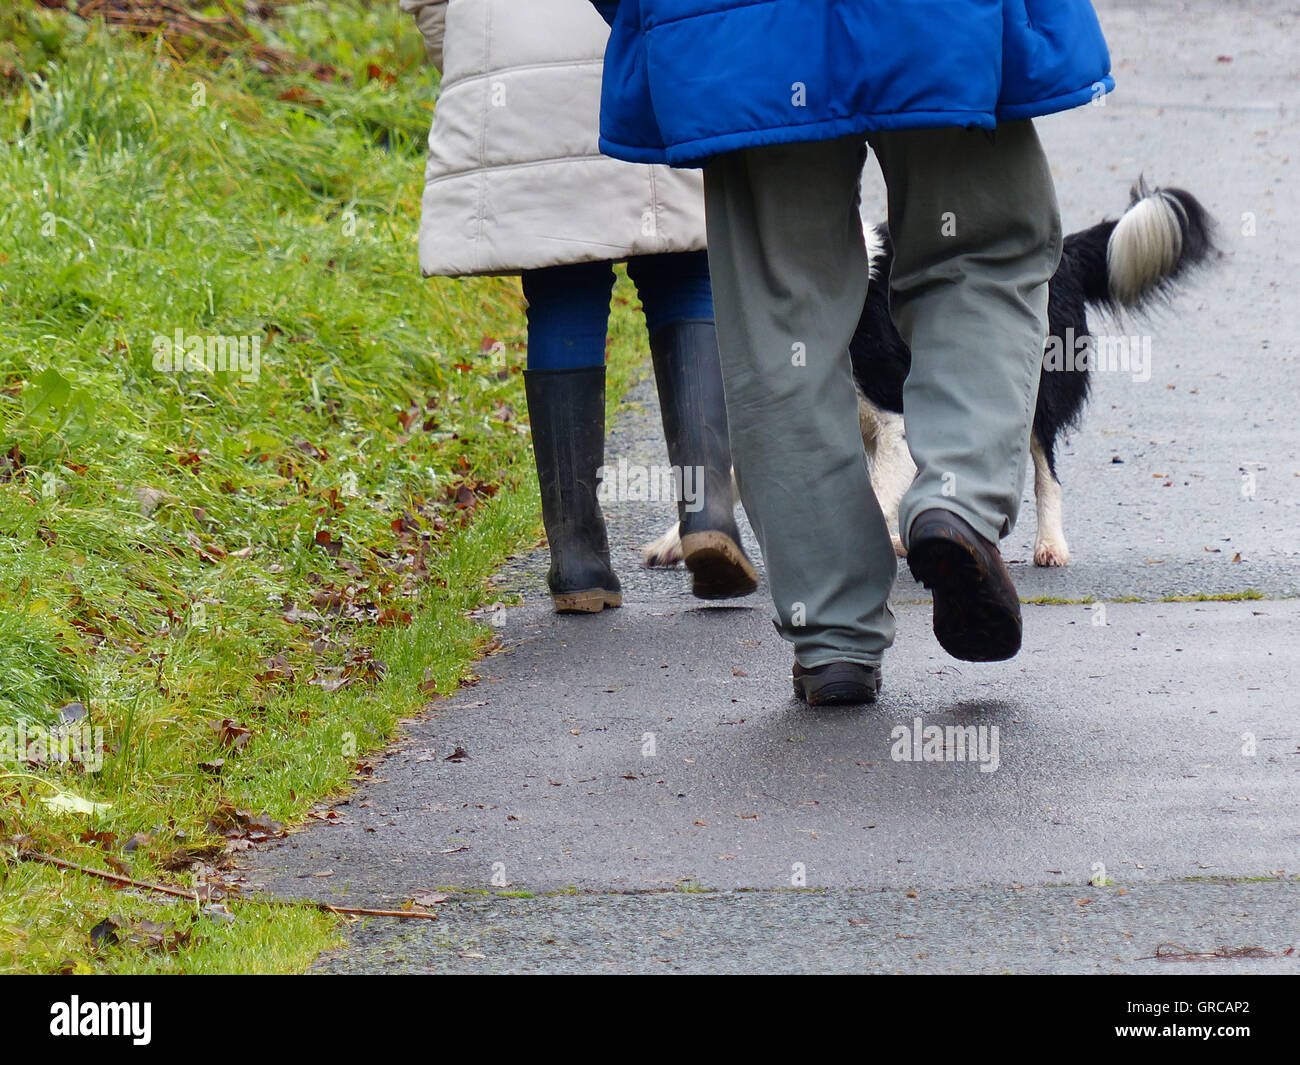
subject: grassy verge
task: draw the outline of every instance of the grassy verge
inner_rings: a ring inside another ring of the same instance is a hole
[[[16,8],[0,21],[0,319],[0,746],[0,971],[282,971],[300,969],[336,934],[332,918],[233,901],[228,915],[18,860],[20,846],[138,878],[184,886],[219,877],[226,856],[307,813],[313,802],[346,786],[359,758],[391,737],[400,719],[462,681],[491,633],[467,615],[493,598],[484,581],[509,552],[536,541],[540,528],[522,396],[523,320],[517,283],[501,280],[422,282],[414,261],[425,138],[437,89],[413,28],[392,3],[283,6],[259,33],[276,48],[339,71],[335,80],[261,72],[243,56],[181,58],[163,37],[137,41],[63,12]],[[612,398],[640,373],[640,336],[622,280],[612,334]],[[189,345],[229,337],[241,354],[231,368],[167,365],[168,350]]]

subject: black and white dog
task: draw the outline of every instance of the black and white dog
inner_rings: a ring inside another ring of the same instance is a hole
[[[1065,566],[1070,556],[1062,525],[1062,494],[1055,467],[1055,447],[1061,435],[1079,424],[1090,389],[1090,373],[1099,358],[1117,351],[1099,352],[1088,330],[1087,306],[1117,314],[1147,309],[1170,298],[1185,272],[1207,261],[1214,250],[1211,218],[1193,194],[1177,188],[1147,188],[1141,181],[1133,190],[1130,205],[1118,221],[1108,220],[1064,237],[1062,258],[1049,286],[1049,329],[1031,439],[1037,519],[1034,560],[1038,566]],[[903,385],[910,368],[911,354],[890,317],[887,284],[893,255],[886,225],[865,228],[870,282],[864,309],[850,347],[862,436],[869,460],[873,487],[892,533],[897,553],[904,553],[897,532],[898,506],[915,475],[903,427]],[[671,566],[682,560],[676,524],[665,535],[642,549],[646,566]],[[1077,357],[1080,347],[1090,352],[1086,357]]]

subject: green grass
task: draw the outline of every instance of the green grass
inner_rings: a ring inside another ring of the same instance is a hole
[[[422,281],[415,258],[425,139],[437,90],[413,26],[394,4],[291,5],[265,32],[269,42],[350,74],[327,84],[299,75],[264,77],[239,57],[175,61],[160,40],[136,40],[57,11],[0,15],[0,318],[0,727],[54,721],[58,707],[80,701],[106,746],[99,773],[66,763],[0,765],[0,956],[0,971],[298,971],[336,936],[336,923],[320,914],[234,902],[235,923],[217,924],[172,899],[121,894],[92,878],[18,860],[15,837],[70,861],[182,886],[194,883],[194,860],[219,865],[226,841],[209,820],[230,807],[292,823],[316,801],[346,788],[360,757],[393,735],[400,720],[463,681],[491,634],[467,614],[495,598],[485,582],[507,553],[537,542],[541,528],[522,395],[523,314],[515,280]],[[257,372],[156,369],[157,341],[180,330],[187,337],[247,337],[261,344]],[[88,931],[108,914],[182,924],[191,934],[178,951],[95,946]],[[611,405],[643,370],[643,334],[621,278],[612,329]],[[64,794],[111,805],[98,815],[52,812],[39,800]]]
[[[1212,594],[1199,593],[1192,595],[1174,595],[1162,597],[1160,602],[1217,602],[1250,601],[1261,600],[1265,598],[1264,594],[1256,589],[1251,588],[1236,592],[1232,592]]]
[[[1163,596],[1154,600],[1146,600],[1137,596],[1125,596],[1098,600],[1093,597],[1071,598],[1045,595],[1031,598],[1021,598],[1021,603],[1029,605],[1088,605],[1100,602],[1120,604],[1142,603],[1147,601],[1166,603],[1195,602],[1227,602],[1263,600],[1265,595],[1257,589],[1249,588],[1241,591],[1211,594],[1204,593],[1172,595]]]

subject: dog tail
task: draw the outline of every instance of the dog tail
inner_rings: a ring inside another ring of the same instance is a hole
[[[1107,269],[1111,299],[1119,306],[1136,309],[1148,302],[1168,295],[1170,286],[1187,271],[1204,263],[1215,250],[1210,215],[1191,193],[1178,188],[1148,189],[1141,179],[1132,191],[1132,202],[1110,235],[1107,250]]]
[[[1130,205],[1118,221],[1107,221],[1066,238],[1067,249],[1082,267],[1085,300],[1113,311],[1140,310],[1170,298],[1177,283],[1187,272],[1207,262],[1216,250],[1211,215],[1191,193],[1179,188],[1149,188],[1142,179],[1132,188]]]

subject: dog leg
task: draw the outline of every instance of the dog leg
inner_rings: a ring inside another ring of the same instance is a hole
[[[904,557],[905,553],[898,528],[898,510],[902,499],[915,477],[916,471],[906,444],[903,415],[882,410],[859,395],[859,418],[864,444],[869,460],[873,488],[891,534],[891,540],[897,557]]]
[[[1034,465],[1034,482],[1037,522],[1034,556],[1034,565],[1046,567],[1065,566],[1069,560],[1069,550],[1062,527],[1062,492],[1060,484],[1052,474],[1048,464],[1046,454],[1036,434],[1031,437],[1031,453]]]
[[[642,546],[643,566],[651,568],[671,568],[683,561],[683,556],[679,531],[681,523],[675,522],[665,533],[655,540]]]
[[[643,566],[650,568],[672,568],[683,561],[683,554],[680,536],[680,522],[675,522],[665,533],[655,540],[642,546]],[[740,502],[739,491],[733,468],[731,478],[732,503],[733,507]]]

